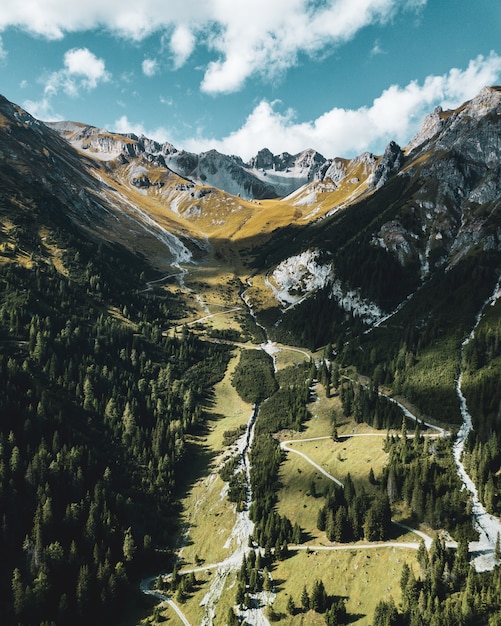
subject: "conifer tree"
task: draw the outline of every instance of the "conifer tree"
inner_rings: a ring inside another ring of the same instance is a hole
[[[302,591],[301,598],[301,604],[304,610],[307,611],[310,609],[310,599],[306,586],[304,586]]]

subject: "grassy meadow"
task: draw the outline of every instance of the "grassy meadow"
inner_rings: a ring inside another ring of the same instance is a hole
[[[315,580],[322,580],[328,595],[346,597],[346,608],[349,615],[349,623],[364,626],[371,624],[375,607],[379,600],[392,598],[396,603],[400,602],[401,592],[399,584],[402,566],[406,561],[411,567],[415,560],[415,550],[382,547],[369,550],[358,550],[298,552],[286,560],[278,562],[272,572],[278,593],[273,605],[274,611],[281,617],[278,623],[288,626],[310,625],[315,626],[325,625],[324,616],[311,611],[306,613],[299,611],[293,616],[287,612],[287,603],[291,595],[298,610],[301,605],[301,595],[304,585],[310,593]]]

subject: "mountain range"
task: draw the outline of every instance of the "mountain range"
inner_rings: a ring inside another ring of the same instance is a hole
[[[379,328],[370,341],[382,333],[387,319],[415,327],[407,335],[425,334],[431,325],[435,334],[447,334],[460,323],[468,330],[483,300],[492,292],[498,276],[501,245],[500,214],[500,143],[501,89],[485,88],[477,96],[454,111],[434,110],[424,121],[421,131],[403,149],[391,141],[382,156],[365,153],[353,159],[327,159],[310,149],[296,155],[273,155],[265,148],[245,165],[238,157],[222,155],[214,151],[196,155],[135,135],[117,135],[76,122],[41,123],[5,99],[1,100],[1,197],[11,220],[27,212],[18,207],[32,204],[41,228],[69,221],[92,241],[113,242],[141,255],[161,271],[173,264],[207,262],[207,257],[242,264],[253,277],[256,311],[274,335],[314,347],[334,339],[341,346],[355,332],[358,341],[367,341],[367,330]],[[315,316],[326,318],[312,327],[300,321],[308,308],[315,308]],[[47,261],[51,254],[38,233],[38,247]],[[430,316],[430,296],[437,314]],[[435,299],[435,290],[449,297]]]
[[[60,615],[85,615],[85,590],[106,579],[110,585],[100,594],[103,606],[112,606],[126,580],[140,571],[133,536],[142,538],[141,559],[156,561],[150,535],[162,546],[174,522],[164,528],[161,521],[172,504],[188,435],[200,423],[214,383],[222,378],[229,358],[228,347],[270,340],[308,352],[320,378],[339,366],[348,378],[357,372],[362,380],[405,399],[421,418],[456,432],[464,421],[463,392],[474,420],[467,447],[480,496],[489,512],[501,515],[501,161],[501,87],[487,87],[455,110],[436,109],[425,118],[420,132],[403,148],[392,141],[381,156],[365,153],[355,158],[325,157],[310,148],[296,155],[274,155],[265,147],[250,161],[212,151],[195,155],[135,134],[116,134],[75,121],[43,123],[4,98],[0,98],[0,366],[5,382],[0,443],[0,509],[4,515],[2,538],[9,571],[0,574],[0,597],[14,594],[3,617],[33,623],[32,606],[59,606]],[[203,322],[215,293],[235,316],[235,328],[205,332]],[[45,569],[61,580],[66,555],[77,588],[55,600],[52,586],[43,587]],[[68,529],[86,528],[81,544],[57,546],[55,508]],[[347,402],[358,420],[363,411],[360,388],[357,402]],[[112,552],[98,548],[105,535]],[[98,510],[105,530],[96,530]]]

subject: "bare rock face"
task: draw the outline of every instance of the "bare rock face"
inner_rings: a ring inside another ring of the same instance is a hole
[[[249,167],[259,169],[272,169],[274,166],[274,157],[272,153],[268,148],[264,148],[258,152],[256,156],[251,158],[247,164]]]
[[[406,147],[408,153],[432,139],[442,129],[445,122],[445,118],[443,112],[442,107],[437,106],[433,112],[425,117],[422,126],[420,130],[409,143]]]
[[[425,119],[422,129],[406,148],[407,157],[405,166],[401,171],[415,191],[406,196],[406,207],[401,212],[402,220],[385,223],[371,242],[393,253],[403,265],[419,258],[422,277],[427,277],[436,267],[451,267],[474,249],[501,250],[501,223],[492,215],[501,200],[501,88],[485,88],[477,96],[454,111],[445,112],[438,108]],[[395,167],[400,166],[400,157],[396,149],[389,146],[374,175],[374,179],[381,174],[374,188],[380,188],[380,183],[391,171],[393,154]]]
[[[373,189],[380,189],[387,181],[391,175],[399,171],[403,165],[404,157],[402,150],[394,141],[391,141],[386,148],[382,158],[380,162],[377,166],[372,177],[370,187]]]
[[[501,250],[501,88],[486,88],[470,101],[452,111],[437,109],[425,119],[422,129],[404,149],[391,141],[381,158],[367,153],[351,160],[339,159],[324,162],[317,171],[316,180],[323,181],[330,180],[336,189],[353,177],[369,182],[369,192],[358,196],[355,202],[328,214],[313,240],[318,253],[331,253],[329,283],[334,286],[333,297],[346,311],[364,311],[365,320],[378,320],[378,314],[372,303],[388,314],[390,306],[400,306],[410,294],[424,284],[455,269],[464,260],[483,268],[499,262]],[[383,276],[391,270],[394,276],[403,276],[396,287],[374,289],[373,271],[377,263]],[[286,270],[313,241],[307,241],[303,249],[299,245],[290,257],[291,263],[281,262],[276,268]],[[350,244],[340,244],[343,228],[350,233]],[[276,274],[276,286],[280,283],[281,274]],[[389,299],[383,294],[393,291]]]

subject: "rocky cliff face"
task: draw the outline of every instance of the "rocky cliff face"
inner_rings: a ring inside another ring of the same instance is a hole
[[[323,288],[330,286],[332,296],[346,311],[346,303],[354,295],[372,311],[379,310],[379,318],[386,316],[396,304],[404,302],[411,289],[432,279],[437,272],[450,270],[466,259],[476,259],[481,266],[483,256],[491,254],[501,260],[501,88],[485,88],[471,101],[452,111],[436,110],[424,120],[422,129],[403,150],[392,141],[381,158],[366,154],[351,161],[337,159],[323,164],[316,175],[319,180],[330,180],[339,188],[355,170],[369,181],[368,191],[358,196],[341,211],[330,211],[309,239],[306,235],[288,258],[283,258],[277,268],[288,267],[305,252],[318,251],[329,254],[329,272],[322,271]],[[295,272],[290,272],[286,290],[299,301],[305,293],[303,278],[294,281]],[[381,272],[380,285],[370,276]]]
[[[501,90],[497,88],[485,88],[472,100],[456,110],[447,112],[437,109],[425,119],[421,130],[405,149],[406,158],[396,144],[390,144],[375,171],[373,187],[377,190],[396,172],[407,180],[407,193],[398,217],[383,223],[373,237],[372,245],[379,246],[393,254],[402,265],[418,260],[423,278],[435,268],[453,265],[466,256],[476,247],[499,250],[501,245],[501,225],[498,218],[501,194]]]
[[[455,111],[446,113],[436,111],[426,120],[420,133],[410,144],[407,159],[408,163],[402,173],[412,182],[419,182],[419,189],[411,196],[415,203],[413,209],[419,217],[419,231],[412,229],[406,240],[420,241],[423,274],[427,274],[431,266],[451,265],[466,255],[476,246],[486,249],[500,249],[501,233],[498,216],[501,193],[500,171],[501,157],[501,90],[497,88],[484,88],[478,96]]]

